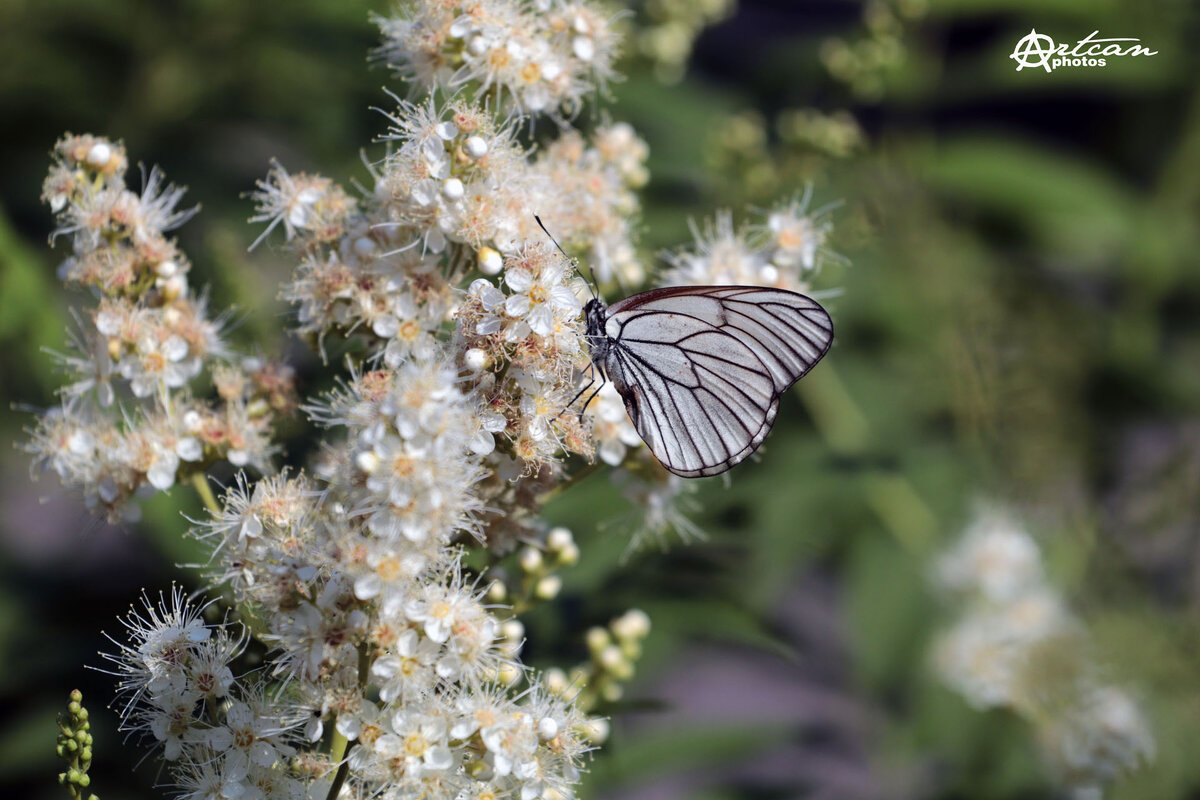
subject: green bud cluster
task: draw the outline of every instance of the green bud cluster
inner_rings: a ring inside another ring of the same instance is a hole
[[[857,96],[870,100],[878,99],[884,91],[887,74],[900,66],[905,59],[904,23],[921,18],[927,11],[926,0],[872,0],[865,5],[863,15],[863,33],[853,39],[834,37],[824,41],[821,52],[822,61],[832,77],[848,85]]]
[[[778,197],[796,185],[819,180],[831,161],[846,159],[856,154],[867,145],[865,134],[852,114],[844,110],[828,113],[810,108],[783,109],[773,121],[754,110],[737,111],[715,120],[705,143],[705,160],[709,167],[727,182],[722,191],[750,202],[768,201]]]
[[[575,701],[580,709],[589,712],[601,704],[617,702],[624,695],[624,684],[634,677],[636,664],[642,654],[642,643],[651,631],[650,617],[641,610],[633,609],[614,619],[606,627],[595,626],[585,634],[590,659],[567,673],[553,668],[546,673],[546,684],[549,689]]]
[[[862,148],[865,143],[863,131],[853,116],[845,110],[828,114],[812,109],[786,109],[780,113],[776,121],[776,128],[781,141],[790,148],[805,149],[830,158],[846,158]]]
[[[569,529],[557,527],[549,530],[541,543],[525,545],[518,553],[516,560],[517,576],[510,579],[505,571],[494,570],[496,578],[489,587],[488,600],[497,603],[506,603],[512,607],[514,615],[519,614],[538,603],[552,600],[561,592],[562,580],[556,571],[577,564],[580,552]]]
[[[663,83],[677,83],[682,79],[696,40],[705,28],[712,26],[733,14],[736,8],[736,0],[647,0],[634,5],[636,36],[635,40],[637,52],[653,66],[655,77]]]
[[[82,705],[82,693],[78,690],[73,690],[70,694],[66,714],[60,714],[58,718],[59,733],[57,739],[56,753],[67,763],[67,770],[58,774],[58,782],[66,788],[73,800],[98,800],[97,796],[86,791],[90,785],[90,777],[87,773],[91,765],[93,740],[91,735],[87,709]]]

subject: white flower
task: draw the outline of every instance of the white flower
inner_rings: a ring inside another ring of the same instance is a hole
[[[1116,687],[1100,687],[1086,690],[1080,707],[1053,720],[1043,734],[1043,738],[1068,782],[1076,785],[1100,787],[1152,760],[1156,750],[1154,737],[1139,707],[1127,693]]]
[[[380,699],[386,703],[403,698],[409,698],[430,691],[436,684],[435,664],[441,649],[432,639],[420,636],[417,631],[410,628],[402,632],[388,652],[376,659],[371,668],[371,674],[380,687]]]
[[[935,648],[935,663],[943,681],[963,695],[972,706],[982,709],[1006,706],[1013,703],[1019,690],[1019,669],[1028,649],[1029,642],[1008,627],[996,627],[988,624],[989,618],[966,618],[940,639]]]
[[[977,591],[990,601],[1000,603],[1012,600],[1042,581],[1042,572],[1039,548],[1029,534],[1014,524],[1009,518],[998,512],[987,512],[980,516],[969,526],[960,543],[938,562],[937,569],[940,580],[948,589],[959,591]]]
[[[161,443],[155,442],[151,445],[154,454],[154,458],[146,473],[147,481],[155,488],[161,491],[169,488],[174,485],[180,462],[180,458],[174,449],[167,449]]]
[[[200,692],[185,691],[183,692],[164,692],[163,696],[156,699],[154,708],[145,713],[145,724],[147,729],[164,747],[163,757],[168,761],[178,760],[182,755],[187,742],[195,740],[197,734],[201,733],[200,722],[195,715],[196,704],[201,698]]]
[[[480,335],[489,335],[500,331],[504,324],[503,307],[507,298],[501,290],[497,289],[488,279],[476,279],[469,288],[469,294],[478,299],[486,314],[477,325],[475,332]]]
[[[808,208],[812,192],[810,186],[801,197],[771,211],[766,218],[765,232],[769,238],[770,258],[771,263],[783,270],[789,270],[795,273],[816,271],[820,266],[821,256],[825,253],[824,246],[832,227],[827,215],[829,206],[810,214]]]
[[[323,227],[333,227],[354,210],[354,202],[328,178],[303,173],[291,174],[279,164],[274,163],[266,179],[257,182],[258,189],[250,195],[256,203],[257,214],[250,218],[251,222],[268,222],[267,227],[251,246],[256,247],[276,226],[283,223],[288,241],[303,231],[319,231]]]
[[[489,725],[480,727],[479,734],[491,757],[496,774],[502,777],[511,775],[519,779],[532,777],[536,772],[535,753],[539,742],[535,720],[526,710],[514,708],[503,713]]]
[[[162,172],[156,167],[152,167],[146,176],[143,192],[138,199],[137,210],[134,220],[134,235],[138,240],[145,241],[182,225],[199,211],[198,206],[180,212],[175,210],[187,189],[170,184],[166,184]]]
[[[402,763],[406,774],[412,776],[423,776],[430,773],[447,772],[456,763],[448,742],[449,731],[445,717],[411,711],[400,711],[391,718],[391,731],[381,736],[375,743],[375,751],[382,757]]]
[[[537,274],[519,266],[507,269],[505,273],[505,283],[514,293],[505,300],[505,311],[508,316],[525,321],[533,332],[541,336],[549,336],[554,330],[554,322],[557,317],[569,317],[578,315],[581,304],[573,291],[563,283],[566,272],[565,268],[556,264],[543,264]]]
[[[190,350],[188,343],[180,336],[171,335],[162,339],[152,334],[146,334],[139,339],[135,350],[124,355],[118,364],[118,372],[129,381],[133,392],[138,397],[147,397],[158,391],[181,387],[197,374],[201,365],[198,358],[188,358]]]
[[[596,393],[595,397],[586,409],[586,414],[594,420],[593,437],[599,442],[598,453],[601,460],[612,466],[618,466],[624,461],[627,449],[641,445],[641,438],[629,418],[622,400],[614,385],[607,380]]]
[[[436,664],[437,673],[441,678],[449,680],[464,680],[479,679],[494,671],[498,662],[496,646],[498,622],[476,601],[459,609],[443,654]]]
[[[180,800],[241,800],[246,792],[245,776],[231,771],[222,760],[209,759],[200,761],[190,761],[182,765],[175,775]]]
[[[441,644],[446,642],[459,620],[473,614],[477,601],[456,582],[449,586],[435,583],[424,586],[420,594],[410,600],[405,610],[409,619],[422,624],[426,636],[433,641]]]
[[[431,318],[422,319],[421,311],[413,298],[407,295],[400,295],[394,299],[392,309],[393,315],[388,315],[395,324],[390,326],[386,336],[377,326],[374,332],[389,339],[384,351],[384,361],[389,367],[396,368],[409,359],[428,360],[439,354],[439,347],[435,334],[440,324],[440,320]]]
[[[278,741],[281,726],[278,720],[258,713],[245,702],[233,702],[226,711],[223,725],[215,728],[208,733],[208,744],[215,751],[222,754],[230,773],[247,775],[251,766],[271,767],[281,758],[292,754],[294,750]]]
[[[366,746],[371,747],[385,731],[385,724],[386,716],[375,703],[365,699],[359,703],[357,711],[353,712],[342,709],[336,719],[336,730],[348,740],[358,740]]]

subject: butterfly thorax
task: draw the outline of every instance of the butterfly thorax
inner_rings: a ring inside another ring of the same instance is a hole
[[[599,367],[604,367],[609,348],[609,340],[605,330],[607,319],[607,306],[600,298],[594,298],[586,303],[584,307],[585,333],[592,361]]]

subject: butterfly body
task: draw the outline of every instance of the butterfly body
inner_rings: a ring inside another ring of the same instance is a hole
[[[777,413],[779,396],[823,357],[832,342],[832,323],[824,308],[806,296],[788,290],[746,286],[686,286],[657,289],[634,295],[607,307],[598,297],[584,305],[586,333],[593,365],[613,382],[637,431],[652,452],[669,471],[687,478],[721,474],[753,453],[769,433]]]

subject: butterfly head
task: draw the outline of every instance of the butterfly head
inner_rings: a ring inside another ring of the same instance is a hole
[[[594,298],[585,303],[583,311],[585,324],[585,335],[594,361],[598,359],[602,362],[604,354],[607,350],[607,336],[605,329],[607,318],[607,307],[603,300]]]

